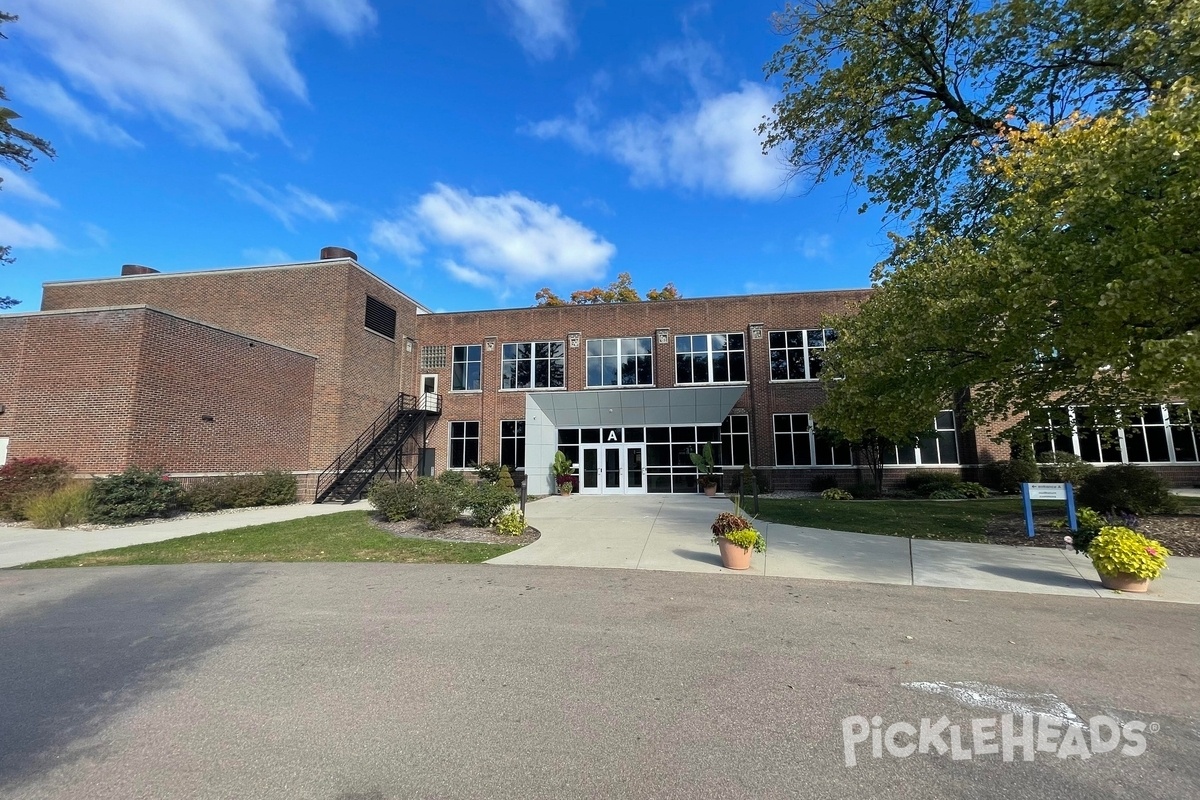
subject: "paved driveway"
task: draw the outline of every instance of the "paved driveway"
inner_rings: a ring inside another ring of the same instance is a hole
[[[1149,595],[1116,594],[1102,588],[1088,558],[1060,549],[929,541],[759,522],[759,529],[768,537],[767,553],[755,554],[750,572],[757,575],[1094,597],[1120,597],[1200,604],[1200,558],[1173,558],[1166,574],[1153,584]],[[539,542],[500,557],[489,563],[619,568],[692,572],[726,573],[708,529],[717,512],[732,509],[729,500],[698,495],[576,496],[565,498],[552,496],[527,505],[528,522],[543,532]]]

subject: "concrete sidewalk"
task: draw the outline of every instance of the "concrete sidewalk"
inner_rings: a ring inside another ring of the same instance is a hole
[[[1088,558],[1063,549],[932,541],[791,526],[760,521],[757,528],[767,536],[768,552],[755,555],[749,573],[769,576],[1092,597],[1118,597],[1200,604],[1200,559],[1175,557],[1163,577],[1153,583],[1147,595],[1119,594],[1103,589]],[[611,497],[581,496],[544,498],[527,506],[528,522],[542,532],[540,541],[487,562],[495,564],[544,565],[726,573],[708,529],[718,511],[732,510],[728,501],[695,495],[652,495]]]
[[[365,500],[348,505],[328,504],[300,504],[233,511],[95,531],[48,530],[13,527],[0,528],[0,569],[43,560],[232,529],[267,523],[297,519],[371,507]]]

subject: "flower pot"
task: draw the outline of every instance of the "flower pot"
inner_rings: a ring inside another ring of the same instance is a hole
[[[745,570],[750,567],[752,552],[751,548],[738,546],[722,536],[717,540],[723,564],[725,568],[733,570]]]
[[[717,489],[716,483],[705,485],[703,488],[705,495],[709,497],[715,497]]]
[[[1148,591],[1150,580],[1141,578],[1129,573],[1120,573],[1113,575],[1106,575],[1099,572],[1102,586],[1109,589],[1125,592],[1144,593]]]

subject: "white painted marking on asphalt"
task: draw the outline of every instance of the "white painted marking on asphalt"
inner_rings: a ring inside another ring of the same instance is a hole
[[[1069,706],[1055,695],[1050,693],[1021,693],[1001,687],[974,682],[911,682],[902,685],[915,690],[931,694],[949,696],[966,706],[991,710],[1016,715],[1030,714],[1063,724],[1086,729],[1087,725]]]

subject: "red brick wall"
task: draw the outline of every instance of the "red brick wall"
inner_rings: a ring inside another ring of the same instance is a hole
[[[5,412],[0,414],[0,437],[10,437],[16,410],[16,395],[22,365],[27,327],[27,318],[22,316],[0,315],[0,404],[5,406]]]
[[[668,344],[654,343],[656,388],[675,387],[674,335],[731,332],[744,332],[749,353],[750,386],[737,405],[752,410],[752,436],[756,443],[756,465],[773,465],[771,414],[784,411],[810,412],[824,397],[816,382],[771,384],[767,332],[773,330],[820,327],[825,316],[851,310],[869,294],[869,290],[842,291],[697,299],[677,301],[434,314],[418,316],[418,346],[447,345],[447,367],[435,371],[445,400],[442,421],[431,436],[431,445],[437,449],[437,470],[445,469],[449,420],[480,420],[481,460],[499,460],[499,420],[525,418],[525,392],[500,390],[501,347],[506,342],[567,340],[570,333],[582,333],[579,348],[567,348],[566,390],[586,390],[586,339],[654,335],[658,329],[669,329]],[[483,344],[482,393],[450,393],[452,346],[470,344]],[[763,339],[751,339],[750,324],[764,323]],[[487,338],[495,337],[495,351],[486,352]]]

